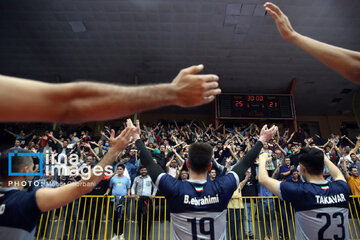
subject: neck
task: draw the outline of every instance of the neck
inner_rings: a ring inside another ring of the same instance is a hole
[[[306,177],[306,181],[309,182],[311,181],[322,182],[326,180],[324,178],[323,175],[307,175]]]
[[[18,190],[23,190],[23,186],[22,186],[21,182],[25,180],[22,178],[15,178],[17,177],[13,178],[4,179],[2,183],[2,187],[14,187],[20,189]]]
[[[121,174],[118,174],[118,177],[123,177],[125,175]]]
[[[193,171],[190,169],[189,170],[189,180],[193,180],[206,181],[207,179],[207,172],[202,173],[198,173]]]

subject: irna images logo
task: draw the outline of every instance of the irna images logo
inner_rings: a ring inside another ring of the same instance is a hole
[[[14,151],[14,153],[9,153],[8,156],[8,175],[11,176],[42,176],[43,174],[43,154],[41,153],[18,153],[18,151]],[[12,158],[16,156],[23,157],[35,157],[39,158],[39,172],[20,173],[12,172]]]

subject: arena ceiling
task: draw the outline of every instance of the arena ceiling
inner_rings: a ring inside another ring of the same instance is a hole
[[[8,75],[26,77],[49,82],[67,82],[79,79],[88,79],[125,84],[133,84],[136,75],[140,84],[171,81],[181,68],[200,63],[205,64],[205,73],[216,73],[221,77],[220,84],[223,92],[260,93],[287,93],[292,79],[296,77],[295,98],[297,113],[303,115],[334,115],[351,113],[352,94],[358,86],[330,70],[307,54],[281,38],[272,19],[264,10],[262,6],[265,1],[251,0],[81,0],[0,0],[0,73]],[[295,29],[300,33],[325,42],[360,52],[360,0],[277,0],[275,1],[289,17]],[[204,111],[211,111],[211,107],[207,106],[198,109]]]

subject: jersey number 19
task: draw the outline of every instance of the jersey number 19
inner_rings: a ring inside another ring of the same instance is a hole
[[[199,232],[204,235],[210,235],[208,239],[213,240],[215,240],[214,233],[214,219],[212,218],[206,217],[199,219]],[[187,219],[187,221],[191,223],[191,227],[192,231],[193,240],[198,240],[197,235],[197,223],[196,218],[192,218],[194,219]],[[209,228],[207,229],[205,229],[205,225],[208,223]]]

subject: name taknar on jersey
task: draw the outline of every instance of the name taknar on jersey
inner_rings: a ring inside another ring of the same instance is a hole
[[[343,202],[347,202],[346,201],[344,194],[340,193],[342,194],[338,194],[331,196],[327,196],[315,195],[317,203],[320,204],[331,204]]]
[[[190,198],[190,196],[188,195],[184,195],[184,204],[188,204],[198,206],[203,205],[214,204],[219,203],[219,198],[217,193],[215,196],[210,196],[210,195],[202,197],[203,198],[195,198],[197,197]]]

